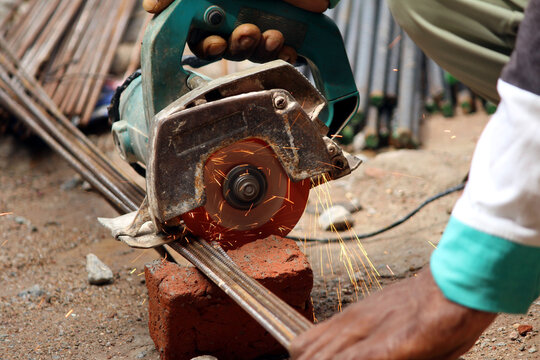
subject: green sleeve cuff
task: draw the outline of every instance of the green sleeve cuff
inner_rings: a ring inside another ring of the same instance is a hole
[[[452,217],[449,222],[438,247],[434,252],[431,258],[431,269],[434,279],[445,296],[450,300],[467,307],[483,311],[497,313],[526,313],[530,305],[540,294],[540,247],[535,247],[518,244],[477,230],[466,225]]]
[[[333,8],[338,4],[340,0],[329,0],[330,6],[329,4],[329,8]]]

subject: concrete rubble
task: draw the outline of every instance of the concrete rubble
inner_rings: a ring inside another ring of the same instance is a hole
[[[86,269],[88,273],[88,282],[93,285],[102,285],[112,283],[113,279],[113,274],[110,268],[105,264],[95,255],[90,253],[86,258],[87,262],[86,265]]]
[[[319,217],[318,221],[321,228],[326,231],[330,231],[335,230],[339,231],[346,230],[354,226],[354,220],[352,216],[350,211],[343,206],[337,205],[326,209]]]

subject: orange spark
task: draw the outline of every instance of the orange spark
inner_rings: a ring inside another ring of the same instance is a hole
[[[149,249],[144,249],[146,250],[141,251],[135,258],[130,261],[130,263],[134,263],[135,262],[146,253]],[[184,228],[184,231],[186,231],[186,228]]]
[[[253,207],[253,203],[252,202],[248,210],[245,214],[244,216],[247,217],[251,211]]]
[[[72,309],[70,310],[69,310],[67,314],[66,313],[65,318],[67,318],[72,314],[74,310]]]
[[[291,127],[295,127],[294,126],[299,117],[301,116],[301,112],[299,111],[296,117],[291,126]]]
[[[401,40],[402,36],[400,35],[399,35],[389,44],[388,49],[391,49],[398,44]]]

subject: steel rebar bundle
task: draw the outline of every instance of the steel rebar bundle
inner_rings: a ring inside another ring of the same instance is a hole
[[[137,1],[130,0],[111,1],[99,0],[53,0],[47,1],[31,0],[27,2],[20,0],[15,3],[14,9],[0,23],[0,32],[12,53],[29,75],[36,78],[47,94],[58,107],[61,112],[71,119],[76,119],[83,126],[89,122],[108,74],[117,48]]]
[[[462,113],[475,112],[475,95],[467,88],[441,69],[435,62],[424,55],[393,19],[385,0],[342,0],[336,8],[330,9],[327,13],[336,23],[343,36],[360,95],[359,113],[343,131],[344,142],[350,142],[357,132],[363,132],[367,148],[376,148],[388,142],[398,147],[417,147],[420,143],[420,126],[425,114],[440,111],[446,117],[454,116],[456,107],[461,108]],[[487,103],[486,111],[493,112],[493,105]]]

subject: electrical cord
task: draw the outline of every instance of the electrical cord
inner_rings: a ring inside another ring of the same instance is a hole
[[[354,236],[335,238],[316,239],[312,238],[303,238],[295,236],[287,236],[287,238],[297,241],[318,242],[326,243],[340,241],[352,241],[360,239],[364,239],[372,237],[388,231],[406,222],[416,214],[423,208],[429,204],[439,199],[455,192],[460,191],[464,189],[466,184],[467,178],[460,184],[456,186],[450,188],[431,197],[426,200],[416,208],[404,217],[397,221],[381,229],[371,232]]]

